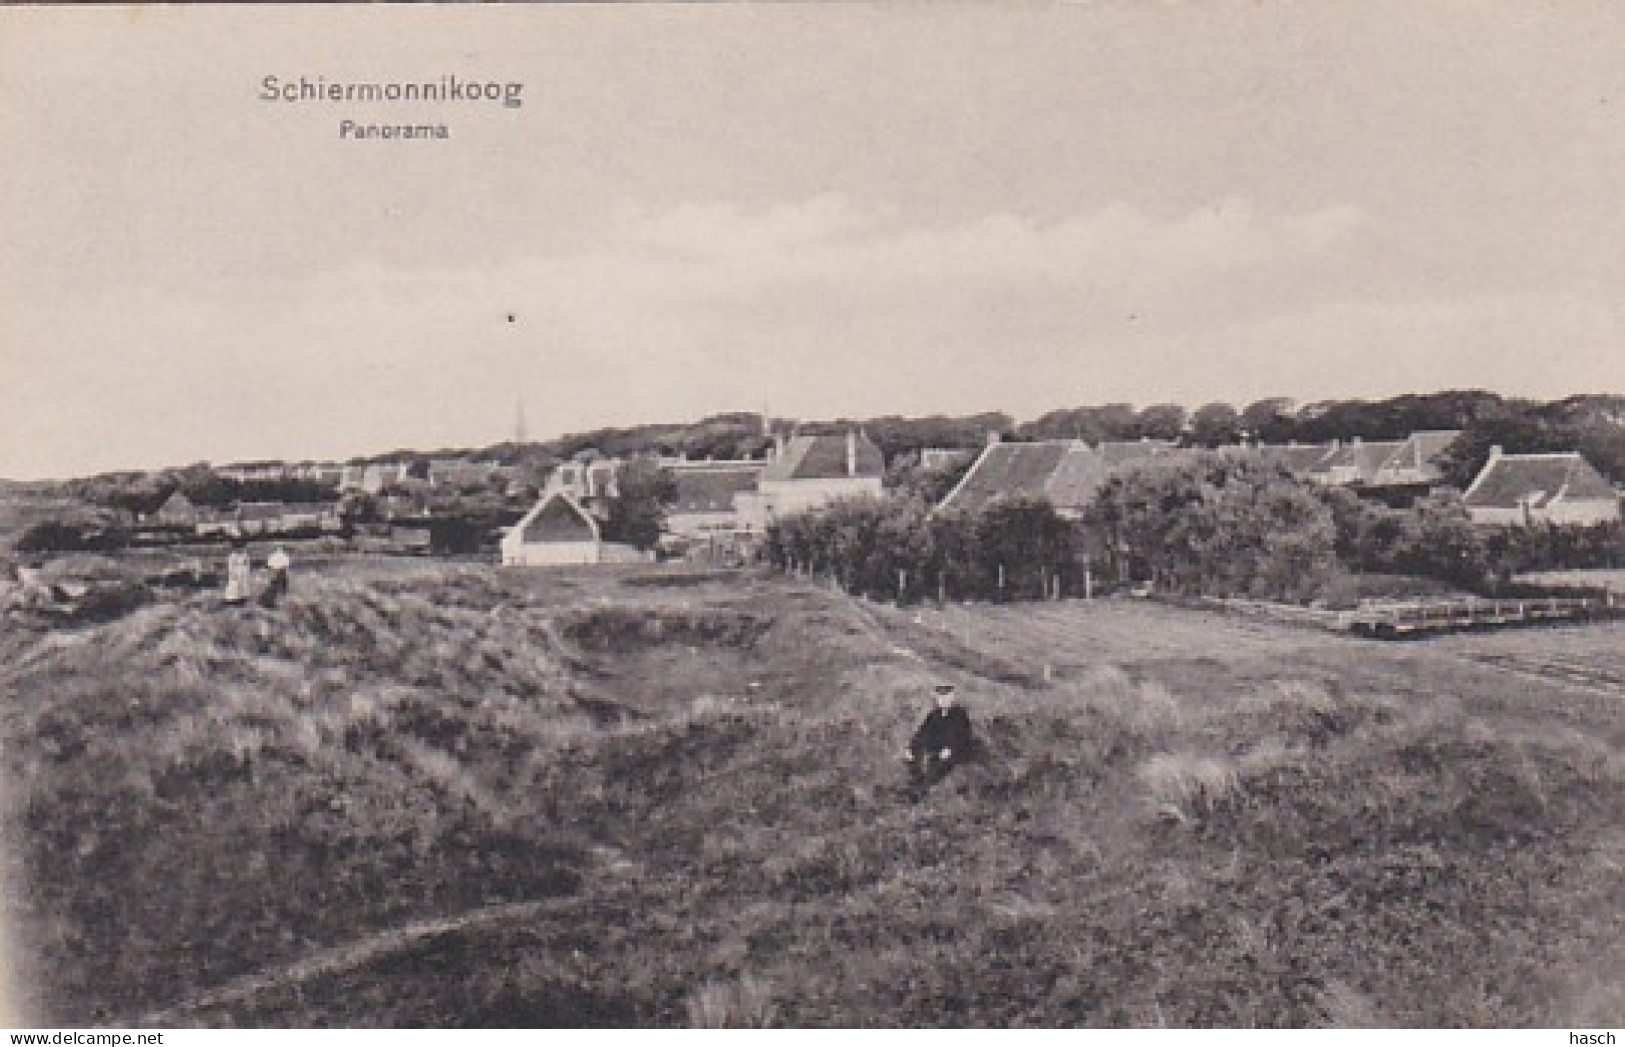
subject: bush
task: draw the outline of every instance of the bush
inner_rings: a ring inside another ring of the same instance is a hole
[[[89,524],[68,524],[60,521],[46,520],[31,526],[19,538],[15,547],[19,553],[54,553],[88,551],[112,551],[123,548],[128,543],[128,535],[122,528]]]
[[[1103,537],[1110,562],[1120,576],[1150,578],[1162,587],[1185,594],[1307,601],[1320,593],[1335,573],[1336,530],[1332,512],[1318,494],[1279,468],[1248,460],[1205,454],[1194,459],[1146,462],[1126,469],[1106,481],[1086,517],[1086,524]]]

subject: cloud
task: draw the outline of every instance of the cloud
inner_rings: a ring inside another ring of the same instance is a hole
[[[1448,295],[1422,287],[1403,300],[1362,292],[1361,275],[1379,264],[1382,248],[1369,216],[1345,204],[1292,214],[1266,214],[1241,199],[1179,214],[1154,214],[1122,203],[1047,222],[1007,213],[927,226],[832,195],[753,209],[733,204],[691,204],[660,211],[626,207],[573,247],[488,268],[414,271],[367,265],[254,284],[220,283],[173,292],[126,290],[39,303],[9,318],[8,345],[53,345],[52,353],[25,350],[20,412],[5,420],[1,476],[209,458],[343,454],[403,445],[481,444],[505,437],[517,399],[524,399],[534,433],[693,417],[712,410],[765,407],[806,416],[1003,408],[1031,415],[1059,405],[1115,400],[1196,402],[1277,393],[1305,398],[1462,386],[1561,391],[1622,384],[1618,366],[1598,362],[1620,333],[1618,311],[1567,291]]]
[[[737,297],[795,284],[818,286],[856,282],[871,286],[942,285],[971,281],[1030,281],[1057,285],[1110,283],[1141,284],[1153,279],[1177,293],[1187,284],[1258,266],[1299,264],[1336,250],[1358,234],[1365,218],[1346,204],[1311,213],[1273,218],[1258,217],[1246,201],[1224,201],[1182,216],[1159,219],[1123,203],[1046,224],[1013,214],[995,214],[956,225],[909,227],[883,211],[863,212],[841,196],[832,195],[751,212],[729,204],[685,206],[661,215],[627,209],[613,220],[602,244],[566,262],[576,273],[609,275],[627,286],[688,295],[709,293]]]

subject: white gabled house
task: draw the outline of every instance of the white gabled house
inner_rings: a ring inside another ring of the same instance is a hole
[[[506,566],[551,566],[646,562],[650,557],[632,546],[604,541],[598,519],[566,491],[555,491],[544,495],[532,509],[506,532],[500,543],[502,564]]]
[[[1620,496],[1608,480],[1577,452],[1534,454],[1504,454],[1499,446],[1492,448],[1487,462],[1462,498],[1471,519],[1477,524],[1511,526],[1544,523],[1563,525],[1591,525],[1621,520]]]
[[[756,492],[742,492],[735,497],[742,515],[752,529],[763,530],[776,519],[820,508],[836,500],[849,497],[882,497],[885,466],[883,454],[867,435],[851,429],[844,434],[794,436],[774,452],[772,460],[761,470]]]

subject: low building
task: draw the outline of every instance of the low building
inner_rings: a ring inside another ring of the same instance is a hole
[[[1621,520],[1620,496],[1611,483],[1577,452],[1534,454],[1505,454],[1500,447],[1493,447],[1488,460],[1462,498],[1473,522],[1493,526],[1525,526],[1538,523],[1565,525],[1593,525]]]
[[[1405,441],[1366,441],[1357,437],[1347,443],[1338,445],[1330,452],[1301,474],[1305,480],[1330,486],[1372,486],[1386,463],[1401,451]]]
[[[929,470],[954,468],[972,462],[980,452],[974,448],[953,448],[929,447],[920,449],[920,467]]]
[[[176,490],[151,514],[142,522],[153,527],[193,531],[203,517],[201,511],[183,492]]]
[[[543,499],[553,494],[564,494],[580,505],[595,513],[605,513],[609,502],[619,495],[618,480],[624,462],[616,458],[597,458],[568,461],[560,464],[549,474],[540,494]]]
[[[1081,514],[1107,479],[1118,470],[1130,464],[1184,453],[1171,442],[1156,440],[1109,442],[1092,445],[1080,440],[1051,440],[1031,442],[992,442],[985,448],[967,473],[938,506],[939,510],[976,512],[997,501],[1018,498],[1047,499],[1061,515],[1074,518]]]
[[[209,513],[198,521],[195,530],[200,537],[250,538],[290,534],[337,533],[343,530],[343,519],[336,504],[320,503],[242,502],[233,507]]]
[[[1305,477],[1339,450],[1341,443],[1337,441],[1318,443],[1257,444],[1245,449],[1255,450],[1266,462],[1280,466],[1296,477]]]
[[[455,458],[437,458],[430,460],[428,468],[429,482],[436,487],[450,487],[456,489],[488,486],[497,475],[495,463]]]
[[[1440,464],[1446,451],[1461,434],[1461,430],[1427,430],[1413,433],[1379,466],[1370,482],[1372,486],[1426,486],[1436,484],[1444,480]]]
[[[741,503],[743,497],[746,506],[759,491],[761,477],[767,463],[761,461],[729,460],[700,462],[682,461],[665,464],[674,482],[675,494],[666,511],[665,530],[674,538],[684,542],[721,537],[734,537],[755,532],[757,522]]]
[[[378,494],[387,487],[398,485],[410,479],[411,462],[355,464],[343,466],[340,473],[339,486],[341,490],[358,490],[371,494]]]
[[[500,543],[502,562],[504,566],[553,566],[640,562],[648,560],[649,556],[630,546],[604,541],[598,519],[567,492],[557,491],[542,497],[532,509],[505,533]]]
[[[762,468],[757,493],[738,496],[745,519],[757,530],[763,530],[776,519],[820,508],[840,499],[852,497],[879,497],[883,494],[884,458],[877,446],[863,433],[851,429],[844,434],[805,435],[792,437],[773,452],[773,458]]]

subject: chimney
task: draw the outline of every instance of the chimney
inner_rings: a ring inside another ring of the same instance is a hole
[[[1500,459],[1504,453],[1502,445],[1493,445],[1490,449],[1487,464],[1492,464]]]
[[[857,474],[857,446],[856,431],[849,429],[847,434],[846,449],[847,475],[854,478]]]
[[[993,446],[999,444],[1002,438],[999,430],[988,430],[986,434],[986,446]]]

